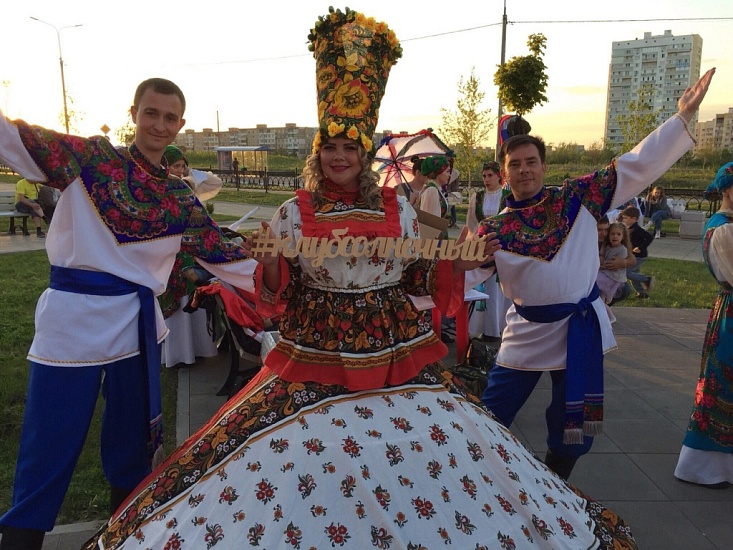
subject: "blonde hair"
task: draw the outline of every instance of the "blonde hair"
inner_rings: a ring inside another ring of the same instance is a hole
[[[381,189],[378,184],[380,176],[372,168],[372,158],[366,154],[366,149],[358,142],[361,164],[361,169],[358,177],[359,183],[359,193],[369,209],[379,209],[381,200]],[[324,203],[323,194],[325,176],[322,170],[319,153],[315,152],[307,157],[302,175],[304,180],[304,189],[310,192],[313,198],[314,207],[318,210]]]

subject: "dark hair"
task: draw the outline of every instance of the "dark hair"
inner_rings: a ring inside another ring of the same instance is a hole
[[[415,173],[420,172],[421,167],[422,163],[422,158],[418,157],[420,156],[415,155],[410,159],[412,163],[412,172]]]
[[[538,150],[541,162],[545,164],[546,158],[546,147],[543,140],[534,136],[524,134],[513,136],[506,140],[502,145],[498,156],[498,160],[501,165],[504,165],[507,155],[512,151],[522,145],[534,145]]]
[[[161,78],[150,78],[140,83],[137,88],[134,97],[133,106],[137,109],[145,92],[150,89],[157,93],[169,95],[177,95],[181,101],[184,113],[186,106],[186,101],[183,93],[179,87],[176,84],[169,80]]]
[[[607,215],[603,215],[600,219],[597,220],[597,224],[611,225]]]
[[[639,209],[633,206],[631,206],[624,208],[624,210],[620,213],[625,217],[627,217],[639,219],[639,218],[641,214]]]

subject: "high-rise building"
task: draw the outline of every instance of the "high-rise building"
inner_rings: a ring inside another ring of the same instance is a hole
[[[665,30],[663,35],[653,36],[650,32],[646,32],[643,39],[612,42],[612,54],[609,70],[609,77],[604,135],[606,142],[612,149],[616,149],[623,144],[624,138],[617,116],[629,114],[629,103],[638,100],[637,91],[644,86],[648,86],[651,92],[650,102],[659,124],[677,112],[677,102],[686,89],[699,79],[701,71],[702,37],[696,34],[680,36],[673,36],[670,30]]]
[[[706,121],[698,121],[695,130],[695,135],[697,142],[693,150],[696,152],[702,149],[724,150],[733,151],[733,106],[725,113],[717,114],[712,120]]]

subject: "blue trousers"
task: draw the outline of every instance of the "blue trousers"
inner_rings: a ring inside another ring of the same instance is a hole
[[[629,282],[637,293],[645,293],[646,291],[641,284],[649,280],[650,277],[640,272],[641,267],[647,258],[636,257],[636,262],[634,266],[626,269],[626,275]]]
[[[654,223],[654,227],[655,231],[661,231],[662,225],[663,220],[669,219],[670,215],[668,211],[664,210],[658,210],[651,215],[651,219]]]
[[[488,377],[488,384],[482,395],[482,401],[505,427],[510,427],[516,415],[529,397],[544,371],[530,371],[511,369],[496,365],[490,370]],[[559,455],[578,457],[588,453],[594,438],[586,435],[582,445],[569,445],[563,444],[563,435],[565,420],[565,370],[554,370],[549,372],[552,380],[552,400],[545,413],[548,432],[547,440],[548,449]]]
[[[14,483],[12,507],[0,520],[0,525],[26,529],[49,531],[53,528],[86,438],[100,390],[105,401],[101,430],[101,456],[104,473],[111,485],[131,490],[150,473],[147,446],[149,431],[146,381],[140,356],[135,356],[109,364],[84,367],[56,367],[30,362],[30,373],[21,438]]]

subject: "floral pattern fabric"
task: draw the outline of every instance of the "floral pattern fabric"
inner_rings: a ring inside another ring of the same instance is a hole
[[[369,257],[353,255],[325,258],[322,265],[300,255],[288,264],[290,277],[280,296],[282,306],[279,341],[265,360],[265,365],[289,380],[316,380],[332,384],[342,384],[353,390],[380,387],[386,383],[395,384],[415,376],[425,365],[447,355],[447,349],[435,334],[424,313],[416,309],[408,295],[450,294],[452,289],[451,277],[437,277],[438,261],[412,258],[397,258],[393,253],[383,257],[375,254]],[[368,208],[360,198],[324,194],[324,203],[315,209],[310,202],[310,195],[304,192],[284,204],[273,219],[272,228],[276,235],[296,242],[303,236],[322,236],[334,229],[351,229],[345,218],[360,224],[370,241],[374,235],[414,238],[419,234],[415,212],[393,190],[382,188],[383,204],[375,210]]]
[[[188,296],[196,290],[196,285],[189,281],[185,276],[183,270],[189,267],[193,267],[195,263],[193,256],[184,252],[179,252],[176,256],[169,280],[165,292],[157,298],[164,317],[167,319],[180,309],[181,301],[184,296]]]
[[[581,208],[584,207],[598,220],[609,208],[615,192],[617,175],[614,162],[605,169],[577,179],[565,181],[561,187],[544,187],[534,198],[516,202],[510,194],[506,198],[506,210],[480,223],[479,236],[493,232],[497,233],[496,238],[500,240],[503,250],[525,256],[550,261],[555,257],[569,235]]]
[[[694,405],[684,442],[685,447],[706,451],[733,453],[733,424],[730,413],[733,408],[733,286],[730,282],[717,280],[721,287],[710,314],[704,342],[699,380],[697,386]],[[733,214],[716,213],[710,220],[703,235],[703,254],[706,264],[710,267],[710,244],[714,231],[721,225],[733,222]]]
[[[316,60],[319,130],[313,144],[314,152],[318,150],[322,139],[343,135],[362,144],[369,153],[374,147],[372,139],[377,123],[380,103],[384,93],[391,68],[403,54],[394,32],[383,23],[347,8],[343,11],[331,8],[329,14],[319,18],[309,35],[309,48]]]
[[[47,176],[48,184],[62,191],[79,177],[92,203],[99,214],[100,218],[119,244],[129,244],[179,235],[183,235],[181,249],[210,263],[224,263],[244,259],[241,248],[223,236],[217,225],[209,216],[188,185],[179,178],[169,176],[166,168],[152,165],[133,144],[129,149],[115,148],[104,138],[85,138],[59,133],[15,120],[20,137],[28,151]]]
[[[406,385],[353,393],[341,387],[285,382],[271,375],[258,378],[222,408],[213,420],[161,467],[117,516],[84,547],[88,550],[200,548],[436,548],[448,545],[458,548],[636,548],[629,529],[615,514],[588,499],[548,470],[478,403],[462,393],[439,367],[431,365]]]

